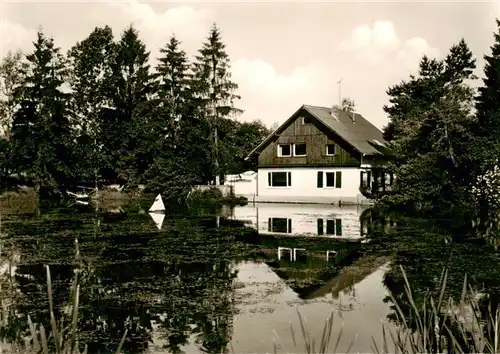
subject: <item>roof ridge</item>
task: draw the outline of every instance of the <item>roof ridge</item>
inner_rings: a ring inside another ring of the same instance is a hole
[[[304,107],[312,107],[319,108],[330,109],[329,107],[325,106],[312,105],[308,104],[303,104]]]

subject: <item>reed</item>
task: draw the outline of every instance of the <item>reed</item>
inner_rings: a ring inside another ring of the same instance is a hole
[[[471,352],[482,353],[498,353],[500,307],[493,311],[490,305],[485,317],[481,311],[480,304],[481,294],[468,285],[465,274],[459,303],[455,303],[452,297],[445,298],[448,275],[446,268],[441,274],[439,297],[426,296],[422,304],[418,307],[412,295],[412,290],[404,269],[400,266],[405,285],[405,295],[410,305],[410,315],[405,315],[395,298],[390,294],[392,301],[395,306],[397,318],[396,322],[398,330],[394,333],[389,332],[391,339],[387,339],[385,326],[383,326],[383,339],[384,347],[380,350],[376,346],[374,352],[381,353],[387,353],[388,343],[392,344],[395,353],[414,353],[429,352],[433,353],[452,352],[467,353]]]
[[[482,314],[479,304],[480,294],[467,284],[467,275],[464,279],[460,301],[456,305],[451,297],[445,298],[448,275],[447,270],[443,270],[440,281],[439,295],[437,299],[427,295],[424,301],[419,307],[415,302],[412,290],[404,269],[400,266],[405,285],[404,295],[410,306],[410,313],[404,313],[398,301],[390,294],[393,303],[396,309],[396,330],[391,331],[386,325],[382,324],[381,340],[372,339],[371,352],[376,353],[399,353],[403,354],[456,352],[461,353],[498,353],[500,348],[499,337],[499,329],[500,307],[494,311],[489,306],[486,318]],[[318,353],[338,353],[339,345],[343,335],[342,327],[335,336],[333,332],[334,312],[326,319],[319,341],[312,339],[305,320],[298,310],[300,329],[299,334],[304,344],[304,348],[299,348],[297,342],[297,332],[290,323],[290,335],[296,350],[307,354]],[[341,350],[342,353],[350,352],[357,336],[349,342],[347,350]],[[334,348],[330,348],[332,341],[332,337],[336,337]],[[274,343],[274,354],[279,349]]]
[[[49,304],[50,326],[50,332],[42,325],[36,325],[28,314],[28,322],[30,335],[25,344],[24,351],[47,354],[51,353],[62,354],[69,354],[80,353],[80,348],[78,340],[78,313],[80,293],[79,272],[78,266],[75,272],[71,287],[69,303],[69,311],[66,312],[70,314],[69,320],[63,314],[58,321],[54,313],[52,285],[50,267],[46,264],[47,289],[47,293]],[[121,352],[126,339],[128,330],[126,329],[116,351],[117,354]],[[75,259],[79,262],[80,256],[78,246],[78,242],[75,238]],[[82,353],[87,353],[88,349],[86,344]]]

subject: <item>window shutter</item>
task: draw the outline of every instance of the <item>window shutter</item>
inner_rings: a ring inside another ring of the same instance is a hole
[[[291,177],[291,172],[288,172],[288,181],[287,186],[291,186],[292,182]]]
[[[360,171],[360,186],[363,187],[365,186],[364,180],[364,176],[365,172],[364,171]]]
[[[337,171],[336,173],[335,182],[335,187],[337,188],[341,188],[342,186],[342,173],[341,171]]]
[[[268,232],[272,232],[273,231],[272,228],[272,219],[270,218],[268,218]]]
[[[292,219],[288,219],[288,233],[292,233]]]
[[[337,236],[341,236],[342,234],[342,219],[336,219],[335,223],[336,229],[336,234]]]
[[[268,172],[268,186],[272,186],[272,179],[271,172]]]
[[[317,188],[323,188],[323,173],[324,172],[321,171],[317,172]]]

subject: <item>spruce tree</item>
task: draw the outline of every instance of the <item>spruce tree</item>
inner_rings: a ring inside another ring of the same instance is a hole
[[[112,92],[110,93],[112,105],[111,110],[104,112],[105,116],[103,133],[107,138],[106,154],[109,161],[113,161],[115,166],[113,176],[119,182],[125,183],[129,187],[134,187],[143,181],[142,173],[147,167],[142,159],[136,155],[136,151],[140,145],[145,142],[144,137],[144,130],[147,107],[153,88],[153,84],[148,62],[149,54],[144,43],[139,38],[138,31],[131,26],[123,32],[117,47],[117,52],[112,64]]]
[[[24,172],[27,176],[29,181],[33,183],[39,195],[64,195],[64,192],[74,180],[71,169],[71,153],[73,146],[73,140],[71,122],[71,113],[67,106],[68,95],[61,88],[67,77],[67,64],[59,48],[55,47],[53,39],[45,36],[43,32],[39,29],[34,46],[34,51],[26,56],[27,66],[23,73],[24,79],[21,86],[16,90],[15,98],[20,107],[15,115],[12,134],[13,142],[13,152],[18,172]]]
[[[155,73],[156,93],[154,108],[151,112],[148,124],[149,143],[145,147],[148,152],[145,156],[150,161],[150,165],[146,173],[148,185],[153,192],[169,191],[169,196],[175,199],[183,198],[192,184],[199,184],[203,182],[202,171],[208,157],[204,147],[207,143],[204,138],[203,125],[197,116],[195,110],[196,104],[190,84],[190,66],[186,54],[180,47],[181,43],[173,35],[163,49],[159,49],[162,55],[158,60]]]
[[[210,125],[212,134],[209,139],[213,141],[213,170],[212,174],[215,178],[215,183],[220,185],[220,177],[225,171],[220,169],[219,152],[219,142],[218,131],[220,130],[223,119],[230,118],[243,111],[234,107],[234,100],[241,98],[235,94],[238,85],[231,80],[230,65],[229,57],[225,50],[225,44],[223,43],[220,31],[215,23],[210,31],[209,36],[203,44],[193,64],[193,88],[200,102],[202,111]]]
[[[481,142],[491,154],[486,160],[493,162],[497,159],[498,154],[500,151],[500,22],[497,18],[496,22],[498,29],[497,33],[494,33],[494,43],[491,47],[491,54],[484,56],[485,61],[483,85],[478,89],[479,94],[476,100],[476,104],[478,123],[478,132],[482,138]]]

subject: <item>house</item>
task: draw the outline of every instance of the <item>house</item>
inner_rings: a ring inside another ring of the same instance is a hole
[[[391,153],[382,136],[382,132],[360,114],[331,108],[307,105],[303,105],[288,119],[253,150],[245,159],[257,159],[258,170],[254,188],[255,192],[250,201],[266,202],[370,204],[368,197],[373,192],[389,190],[394,177],[383,170]]]

